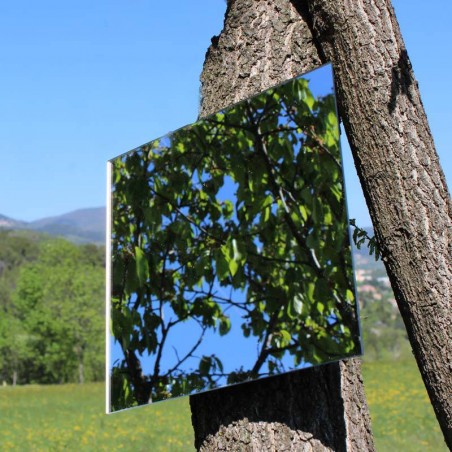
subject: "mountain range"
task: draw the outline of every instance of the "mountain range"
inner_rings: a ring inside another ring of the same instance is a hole
[[[42,233],[64,237],[76,243],[88,243],[105,244],[106,216],[106,208],[102,207],[81,209],[58,216],[44,218],[30,222],[16,220],[0,214],[0,228],[6,229],[25,230],[30,230]]]
[[[45,218],[30,222],[19,221],[0,214],[0,228],[6,229],[23,230],[30,230],[55,236],[61,236],[76,243],[86,243],[105,244],[106,224],[106,207],[98,207],[96,208],[87,208],[81,209],[57,216]],[[351,244],[355,253],[367,256],[369,252],[366,246],[362,246],[359,251],[354,244]],[[373,229],[367,226],[365,229],[369,236],[373,236]]]

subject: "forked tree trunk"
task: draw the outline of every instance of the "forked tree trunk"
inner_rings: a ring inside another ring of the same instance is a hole
[[[449,447],[452,448],[452,373],[450,369],[452,354],[451,326],[452,322],[451,303],[452,266],[450,256],[451,204],[444,177],[440,167],[407,53],[389,0],[280,0],[276,1],[230,0],[224,31],[209,50],[203,75],[203,115],[330,59],[335,67],[340,115],[343,119],[383,257],[408,334],[434,409]],[[200,432],[206,430],[196,423],[204,409],[214,413],[218,406],[209,406],[210,395],[192,397],[195,424]],[[212,443],[214,436],[206,443],[201,433],[197,435],[197,445]],[[216,403],[223,403],[219,391]],[[264,423],[262,431],[270,427]]]
[[[339,113],[343,120],[385,265],[418,365],[447,444],[452,450],[452,265],[451,258],[452,206],[444,175],[440,166],[417,85],[390,0],[294,0],[293,2],[312,30],[316,46],[322,59],[332,61],[335,68],[338,93]]]
[[[369,415],[360,374],[360,361],[355,359],[346,362],[329,364],[300,372],[254,382],[190,397],[196,446],[198,450],[211,451],[231,450],[240,451],[301,451],[308,450],[361,451],[374,450]],[[301,73],[319,66],[322,62],[307,24],[288,0],[234,0],[229,2],[224,29],[219,38],[214,38],[207,54],[202,77],[202,94],[201,117],[211,113]]]

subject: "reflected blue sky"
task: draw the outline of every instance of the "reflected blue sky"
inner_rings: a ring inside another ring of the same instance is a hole
[[[226,374],[240,369],[247,370],[251,369],[258,358],[262,345],[257,337],[244,338],[243,331],[241,325],[245,322],[243,310],[225,303],[227,307],[226,314],[230,317],[232,326],[228,334],[221,336],[217,332],[208,329],[204,334],[201,327],[192,320],[180,323],[173,328],[167,338],[160,367],[162,376],[169,370],[174,368],[181,358],[190,353],[194,343],[202,336],[202,342],[190,358],[184,362],[183,370],[188,372],[197,370],[201,357],[214,355],[220,359]],[[321,97],[333,93],[332,65],[326,65],[302,77],[309,80],[309,86],[315,97]],[[214,289],[215,297],[227,300],[232,298],[237,302],[242,302],[246,300],[245,291],[235,290],[217,284]],[[227,176],[224,184],[217,195],[217,199],[224,201],[228,200],[235,204],[235,192],[238,186],[231,178]],[[288,371],[302,368],[311,364],[303,362],[297,366],[293,355],[286,353],[280,363],[282,371]],[[154,356],[149,357],[145,354],[140,357],[144,374],[152,374],[155,362]],[[121,347],[111,339],[111,363],[120,362],[123,358]],[[164,314],[166,321],[178,318],[168,305]],[[166,147],[171,146],[171,137],[158,138],[159,146]],[[267,363],[261,370],[260,374],[265,375],[269,372]],[[223,377],[217,381],[218,385],[226,384],[226,378]],[[195,172],[194,182],[200,184],[199,174]],[[173,266],[177,267],[181,264],[177,262]],[[333,322],[334,317],[329,321]],[[295,155],[299,151],[295,150]]]

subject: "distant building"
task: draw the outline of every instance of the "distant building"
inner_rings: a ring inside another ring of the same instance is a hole
[[[377,293],[377,289],[372,285],[367,284],[365,285],[359,286],[358,289],[359,292],[366,292],[374,294]]]
[[[372,277],[369,270],[359,269],[355,271],[355,278],[357,282],[370,281],[372,280]]]
[[[378,282],[384,286],[386,287],[390,287],[390,282],[388,276],[377,277],[377,282]]]

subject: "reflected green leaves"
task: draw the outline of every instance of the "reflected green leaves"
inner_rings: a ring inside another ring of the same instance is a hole
[[[297,78],[112,160],[112,282],[111,305],[112,333],[115,341],[111,374],[111,410],[115,410],[206,390],[360,354],[359,335],[344,196],[335,99],[331,90],[315,98],[306,79]]]

